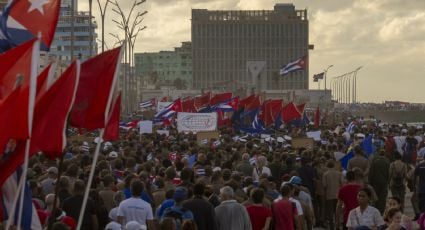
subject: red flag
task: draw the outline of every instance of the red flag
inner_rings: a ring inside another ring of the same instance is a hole
[[[275,120],[282,109],[282,105],[283,101],[282,99],[276,99],[272,100],[269,100],[265,107],[264,122],[266,127],[272,124],[274,124]]]
[[[304,113],[305,105],[307,104],[304,103],[302,104],[300,104],[296,106],[298,111],[299,111],[300,114],[303,114]]]
[[[42,97],[37,100],[34,113],[34,120],[31,141],[30,155],[40,151],[44,152],[50,158],[54,158],[62,154],[62,152],[66,145],[66,122],[68,114],[74,101],[80,70],[80,64],[76,62],[73,62],[62,75],[59,79],[55,81]]]
[[[194,106],[197,112],[198,111],[202,109],[207,107],[210,103],[211,96],[211,92],[209,92],[205,94],[200,96],[196,96],[194,99]]]
[[[107,141],[119,140],[119,120],[120,116],[121,96],[121,92],[115,99],[114,104],[111,111],[110,118],[109,118],[107,126],[106,126],[103,139]]]
[[[300,119],[301,117],[301,115],[297,108],[292,101],[291,103],[287,104],[282,110],[282,120],[286,123],[287,123],[291,121],[296,119]]]
[[[84,62],[81,66],[81,71],[79,83],[75,100],[70,116],[70,124],[75,127],[80,128],[84,128],[88,130],[92,130],[105,127],[108,119],[108,114],[112,99],[112,93],[115,87],[117,77],[119,70],[119,65],[121,61],[121,48],[115,48],[115,49],[104,52]]]
[[[249,111],[257,109],[261,106],[261,103],[260,96],[258,95],[256,96],[250,101],[246,104],[245,105],[245,111]]]
[[[37,83],[36,100],[37,100],[46,92],[50,85],[52,79],[54,75],[55,69],[52,64],[49,64],[39,75],[37,78]]]
[[[194,106],[194,99],[190,97],[188,97],[182,101],[183,112],[190,112],[192,113],[196,112],[196,108]]]
[[[248,104],[249,104],[255,99],[256,95],[254,94],[253,94],[249,96],[240,100],[239,102],[239,106],[244,107]]]
[[[0,61],[1,65],[0,72],[0,99],[3,99],[13,91],[18,80],[23,86],[28,86],[31,73],[31,64],[33,49],[36,39],[33,39],[15,48],[11,49],[4,53],[0,54]]]
[[[161,102],[167,102],[168,101],[168,97],[167,96],[163,97],[160,101]]]
[[[314,122],[314,128],[317,128],[315,129],[319,128],[320,124],[320,119],[321,121],[320,114],[320,110],[319,106],[318,106],[315,113]]]
[[[61,0],[55,0],[41,1],[39,0],[35,1],[23,0],[13,0],[7,12],[7,24],[12,23],[19,24],[20,28],[6,28],[6,31],[10,40],[12,40],[14,44],[19,44],[37,36],[40,31],[41,35],[41,38],[44,48],[49,48],[53,40],[59,15]]]
[[[213,106],[218,104],[221,103],[225,102],[231,99],[232,97],[232,93],[230,92],[226,92],[228,93],[223,93],[214,95],[211,99],[210,101],[210,105]]]

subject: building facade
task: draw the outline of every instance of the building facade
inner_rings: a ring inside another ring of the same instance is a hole
[[[146,80],[143,82],[150,82],[151,84],[158,85],[164,84],[173,85],[180,89],[189,89],[192,85],[192,73],[191,42],[183,42],[181,47],[176,47],[174,51],[162,51],[154,53],[135,53],[135,59],[136,75],[143,77]]]
[[[75,57],[84,60],[90,57],[90,42],[92,46],[92,55],[97,54],[97,44],[96,40],[97,36],[95,32],[97,26],[93,16],[91,20],[88,12],[81,12],[75,11],[74,18],[74,36],[73,53],[74,57],[71,57],[71,51],[72,27],[71,25],[72,19],[71,0],[66,0],[61,2],[61,7],[59,19],[55,33],[54,39],[49,54],[59,61],[59,66],[67,66]],[[74,9],[77,9],[77,0],[74,3]],[[90,32],[90,21],[92,24],[92,29]]]
[[[284,65],[308,54],[309,48],[309,26],[307,16],[307,10],[295,10],[294,4],[276,4],[273,10],[239,11],[211,11],[204,9],[192,9],[192,48],[193,70],[193,89],[234,90],[241,89],[250,90],[255,89],[260,91],[269,90],[283,90],[308,89],[308,68],[304,71],[297,71],[284,76],[279,76],[279,71]]]
[[[0,0],[0,11],[2,11],[4,9],[8,2],[8,0]]]

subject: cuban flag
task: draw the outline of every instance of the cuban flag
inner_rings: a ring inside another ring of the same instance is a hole
[[[155,114],[154,121],[156,123],[161,123],[161,122],[165,123],[170,124],[170,121],[174,116],[178,112],[182,112],[182,102],[180,98],[179,98],[173,102],[169,105],[165,107],[160,111]]]
[[[142,109],[148,108],[152,107],[156,105],[156,99],[154,98],[149,100],[148,100],[141,102],[140,101],[139,108]]]
[[[257,131],[260,132],[265,130],[264,124],[263,121],[260,120],[261,113],[260,109],[256,114],[252,123],[252,128]]]
[[[353,132],[354,134],[354,130],[357,126],[357,122],[354,120],[350,122],[346,129],[348,133],[352,134]]]
[[[298,59],[294,61],[289,63],[280,70],[280,75],[282,75],[282,76],[287,74],[293,72],[300,70],[305,70],[307,66],[307,56],[303,56],[305,57],[298,58]]]
[[[7,6],[1,16],[0,23],[0,39],[2,39],[0,42],[0,51],[4,51],[27,41],[35,37],[40,33],[41,39],[41,49],[48,51],[53,40],[58,20],[60,8],[60,0],[12,0]]]
[[[227,101],[222,103],[220,103],[212,107],[215,110],[219,110],[223,112],[232,112],[237,110],[239,102],[239,97],[234,97]]]

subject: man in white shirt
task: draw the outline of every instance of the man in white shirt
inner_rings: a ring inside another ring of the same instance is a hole
[[[136,221],[143,225],[147,225],[148,229],[155,229],[152,208],[150,204],[140,198],[141,193],[142,193],[144,186],[142,182],[138,180],[134,180],[131,184],[132,197],[129,198],[121,202],[118,208],[118,221],[121,225],[125,226],[128,222],[132,221]]]

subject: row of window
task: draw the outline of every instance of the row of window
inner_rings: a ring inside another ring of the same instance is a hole
[[[270,23],[262,23],[264,24],[257,23],[253,24],[243,23],[238,24],[234,23],[222,24],[224,23],[206,23],[204,24],[192,23],[192,37],[218,37],[222,36],[226,37],[237,36],[245,37],[252,36],[275,37],[292,36],[308,36],[308,24],[303,22],[299,23],[284,23],[280,24]]]

